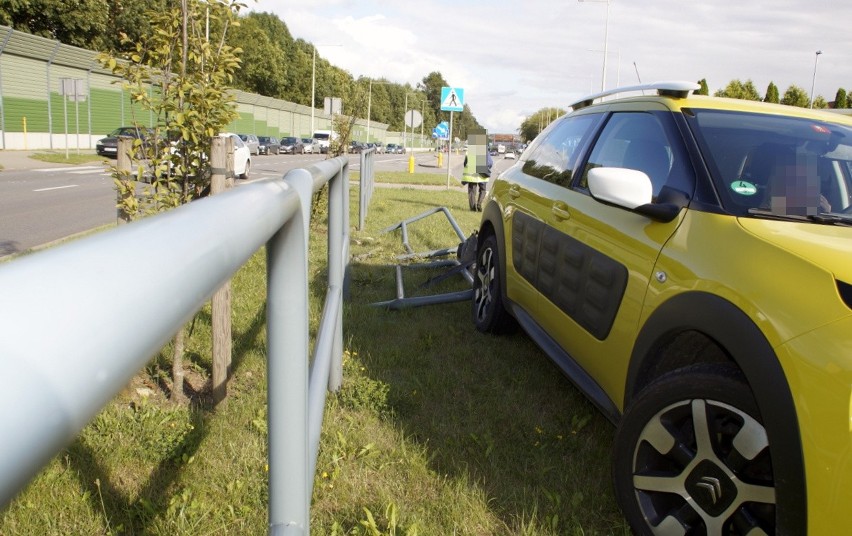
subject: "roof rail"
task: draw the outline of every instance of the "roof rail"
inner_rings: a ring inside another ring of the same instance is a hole
[[[571,104],[572,110],[577,110],[591,105],[595,100],[612,95],[620,93],[637,91],[656,90],[658,94],[678,98],[685,98],[692,91],[700,89],[700,85],[694,82],[680,81],[660,81],[651,83],[610,89],[599,93],[588,96]]]

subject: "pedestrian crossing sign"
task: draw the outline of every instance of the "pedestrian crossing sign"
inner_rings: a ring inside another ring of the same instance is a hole
[[[441,96],[441,111],[447,111],[462,112],[464,105],[464,88],[442,87]]]

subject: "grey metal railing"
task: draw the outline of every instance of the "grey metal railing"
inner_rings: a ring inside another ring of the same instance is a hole
[[[267,303],[268,358],[269,516],[270,534],[306,534],[326,388],[338,389],[342,376],[342,287],[349,256],[348,159],[335,157],[308,168],[290,171],[283,179],[257,181],[158,215],[0,265],[0,409],[0,508],[4,507],[106,405],[174,334],[260,247],[267,245],[268,290]],[[328,289],[313,358],[309,360],[308,319],[308,236],[311,196],[329,182]],[[154,273],[156,277],[134,277]]]
[[[374,163],[375,147],[365,151],[360,154],[359,206],[359,231],[364,229],[369,206],[374,188]]]

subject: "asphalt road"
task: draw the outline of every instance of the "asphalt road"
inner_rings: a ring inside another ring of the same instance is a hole
[[[116,222],[115,192],[108,166],[99,164],[59,167],[34,161],[25,169],[6,169],[0,173],[0,258]],[[290,169],[306,167],[317,161],[325,159],[325,155],[309,155],[274,155],[253,157],[250,181],[283,176]],[[375,171],[408,171],[409,155],[375,155]],[[415,172],[446,173],[446,167],[437,168],[436,153],[415,153]],[[463,156],[452,155],[453,176],[459,176]],[[350,155],[350,170],[359,170],[359,155]],[[495,159],[495,174],[505,166],[500,159]]]

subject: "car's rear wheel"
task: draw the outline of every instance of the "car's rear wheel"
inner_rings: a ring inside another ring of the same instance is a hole
[[[776,515],[776,493],[768,438],[750,389],[737,370],[729,367],[703,365],[679,370],[664,376],[643,390],[624,415],[616,434],[613,453],[613,475],[618,502],[635,532],[642,535],[673,534],[731,535],[738,534],[775,534]]]
[[[501,281],[501,270],[497,239],[493,234],[489,234],[482,242],[477,252],[476,263],[476,269],[473,286],[474,294],[472,305],[473,322],[478,330],[484,332],[499,333],[507,330],[512,320],[503,303]]]

